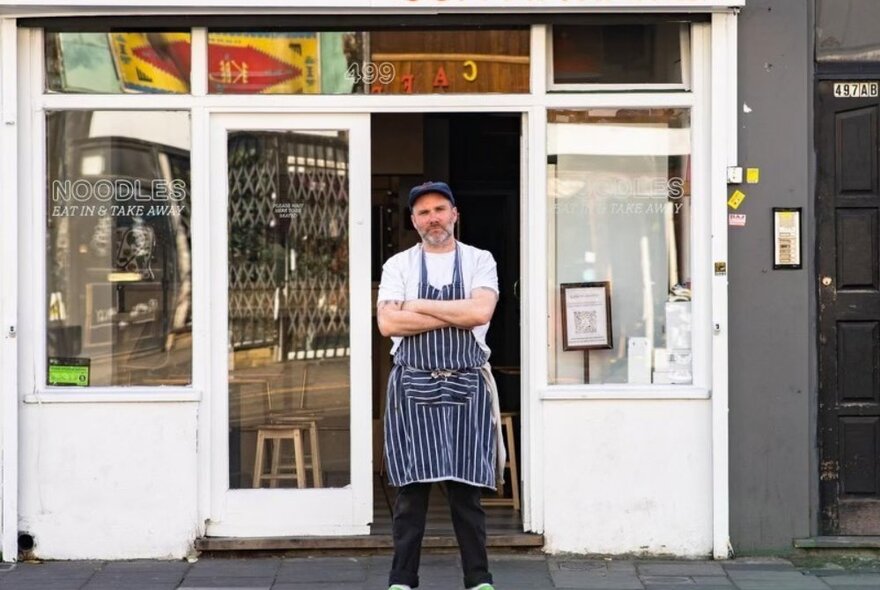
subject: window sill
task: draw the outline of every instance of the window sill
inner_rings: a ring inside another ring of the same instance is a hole
[[[190,388],[172,387],[151,387],[145,388],[137,387],[127,388],[122,389],[108,388],[92,388],[86,389],[81,392],[58,388],[46,389],[24,396],[24,404],[67,403],[162,403],[195,402],[201,401],[201,392]]]
[[[585,385],[551,386],[540,391],[540,400],[577,400],[581,399],[594,400],[707,400],[711,398],[711,393],[709,389],[690,385],[652,385],[609,384],[605,385]]]

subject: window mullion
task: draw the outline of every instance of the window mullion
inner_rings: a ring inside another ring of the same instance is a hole
[[[191,35],[191,89],[193,96],[198,97],[207,95],[208,91],[208,73],[209,69],[208,58],[208,37],[207,28],[201,27],[192,28]]]

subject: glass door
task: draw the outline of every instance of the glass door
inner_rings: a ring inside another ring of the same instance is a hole
[[[210,127],[211,253],[211,308],[212,516],[208,528],[209,536],[251,536],[368,534],[372,516],[370,379],[356,378],[370,373],[369,115],[213,114]]]

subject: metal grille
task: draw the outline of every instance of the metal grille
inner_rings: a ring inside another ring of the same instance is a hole
[[[349,355],[348,210],[348,137],[286,132],[237,132],[230,135],[228,145],[229,205],[229,309],[230,345],[233,350],[255,347],[275,346],[282,358],[318,358]]]

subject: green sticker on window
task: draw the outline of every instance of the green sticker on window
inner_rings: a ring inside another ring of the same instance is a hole
[[[90,359],[50,357],[48,360],[48,385],[53,386],[89,386],[90,372]]]

